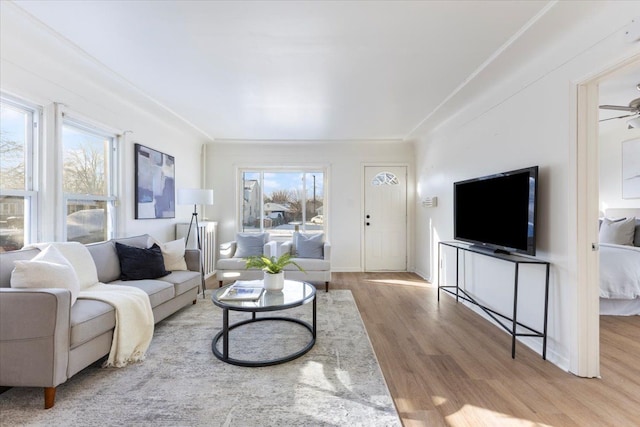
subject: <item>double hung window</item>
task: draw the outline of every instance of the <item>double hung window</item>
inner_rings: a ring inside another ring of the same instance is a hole
[[[62,127],[62,186],[64,202],[66,240],[87,243],[107,240],[114,236],[116,199],[115,192],[115,167],[117,135],[99,129],[81,121],[75,120],[64,115]]]
[[[290,236],[295,230],[310,232],[320,232],[324,231],[327,221],[325,209],[325,202],[326,172],[325,168],[303,168],[279,169],[248,168],[240,170],[240,178],[239,187],[242,192],[239,209],[239,229],[244,232],[258,232],[267,231],[273,236]]]
[[[0,251],[18,250],[35,238],[37,225],[36,216],[38,199],[35,185],[37,181],[35,176],[36,170],[34,166],[36,162],[35,154],[38,142],[40,109],[25,102],[3,95],[0,99]]]

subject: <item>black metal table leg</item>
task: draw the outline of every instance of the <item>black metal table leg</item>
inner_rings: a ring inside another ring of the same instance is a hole
[[[228,360],[229,348],[229,309],[223,309],[223,357]]]
[[[312,317],[313,315],[312,322],[312,334],[314,341],[316,338],[316,327],[317,323],[316,310],[316,298],[314,298],[312,304]]]
[[[514,290],[514,302],[513,313],[512,336],[512,358],[516,359],[515,358],[516,348],[517,326],[517,315],[518,293],[518,277],[519,267],[517,263],[515,265]]]

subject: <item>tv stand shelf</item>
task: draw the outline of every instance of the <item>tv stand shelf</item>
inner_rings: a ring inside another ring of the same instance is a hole
[[[477,306],[481,309],[512,336],[512,358],[515,358],[516,348],[516,337],[525,336],[542,338],[543,342],[542,349],[542,358],[546,361],[547,328],[550,263],[533,258],[517,255],[491,252],[482,248],[478,248],[459,242],[438,242],[438,266],[441,261],[441,247],[446,246],[456,249],[456,264],[455,285],[441,285],[441,274],[438,275],[438,302],[440,298],[440,290],[456,296],[456,303],[461,299],[469,302]],[[474,253],[502,260],[514,264],[513,301],[513,309],[511,317],[500,313],[479,303],[475,298],[464,289],[459,288],[459,255],[461,251]],[[521,265],[543,265],[545,269],[544,324],[542,333],[517,321],[519,270]],[[528,332],[518,332],[518,328],[523,329]]]

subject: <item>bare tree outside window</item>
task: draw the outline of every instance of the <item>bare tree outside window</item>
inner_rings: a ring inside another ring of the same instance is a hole
[[[6,189],[25,190],[25,156],[26,148],[27,130],[29,119],[29,112],[3,103],[0,112],[0,119],[1,123],[0,132],[0,188]]]
[[[107,195],[107,190],[105,176],[105,167],[104,148],[96,149],[95,145],[85,143],[77,149],[66,151],[63,166],[63,183],[65,192],[80,194]]]
[[[324,231],[323,207],[324,187],[324,172],[320,170],[316,171],[293,171],[271,170],[259,171],[255,170],[242,172],[242,189],[243,187],[241,230],[246,231],[258,231],[266,230],[275,235],[291,235],[295,230],[306,231]]]
[[[27,175],[28,148],[33,144],[33,127],[35,111],[3,98],[0,104],[0,189],[1,193],[0,198],[0,251],[16,250],[24,246],[28,231],[25,220],[25,212],[30,206],[29,201],[32,196],[30,179]]]
[[[116,136],[105,136],[95,131],[72,122],[64,124],[62,130],[63,151],[62,184],[66,202],[66,232],[68,241],[77,241],[83,243],[102,241],[109,238],[110,216],[115,198],[110,192],[110,155]]]
[[[25,183],[24,143],[16,140],[9,134],[8,136],[4,131],[0,131],[0,187],[4,189],[24,189]]]

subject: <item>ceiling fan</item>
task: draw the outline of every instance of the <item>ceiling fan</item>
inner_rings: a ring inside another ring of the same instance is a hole
[[[600,105],[599,108],[602,109],[609,110],[624,111],[630,113],[623,115],[600,120],[600,122],[605,121],[623,118],[638,116],[640,115],[640,98],[636,98],[630,102],[628,106],[610,105]],[[635,118],[628,121],[630,127],[638,127],[638,120]],[[640,92],[640,83],[636,87]]]

